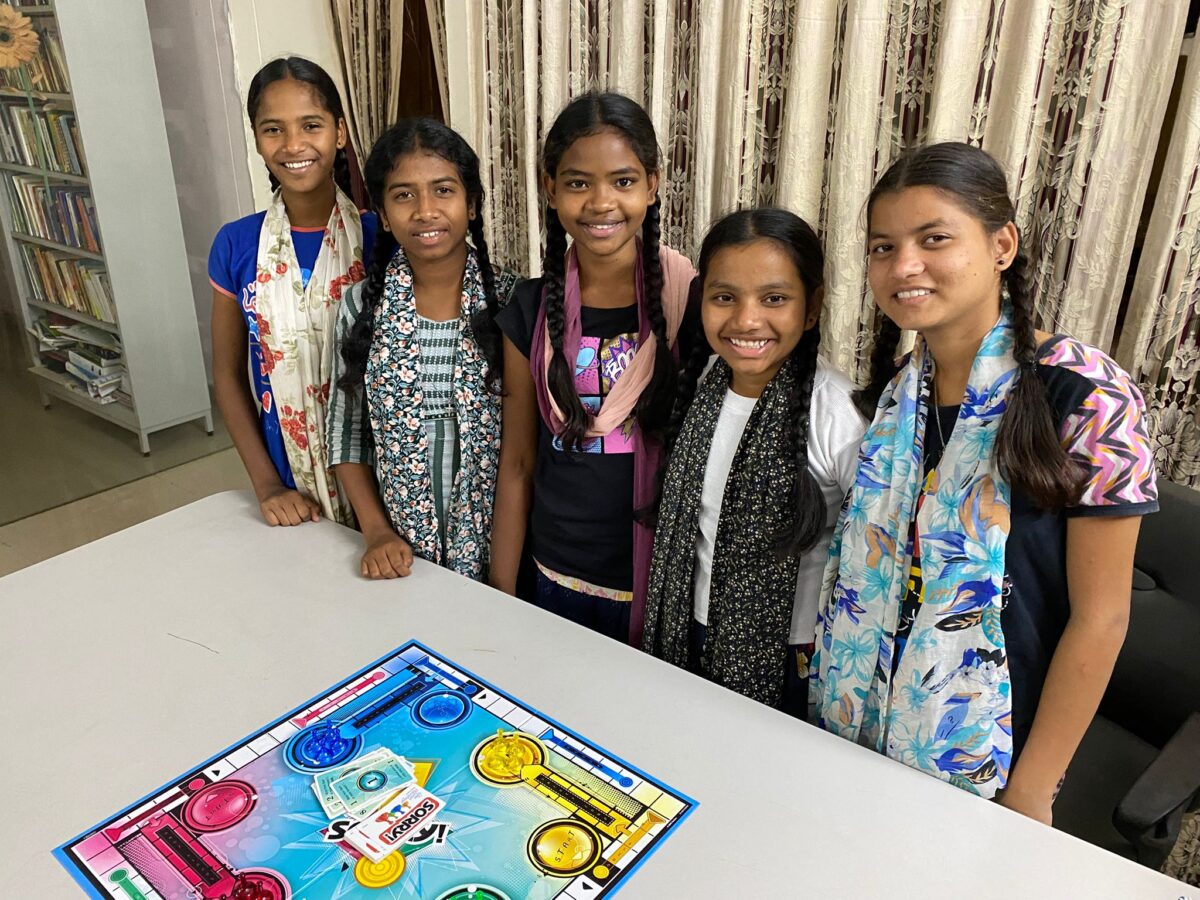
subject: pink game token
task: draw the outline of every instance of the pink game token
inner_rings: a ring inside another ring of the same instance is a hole
[[[205,833],[221,831],[232,826],[246,817],[254,807],[257,798],[253,787],[243,781],[225,780],[208,785],[191,796],[184,807],[183,820],[188,827],[198,832]]]

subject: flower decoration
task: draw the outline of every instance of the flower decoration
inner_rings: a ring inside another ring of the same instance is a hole
[[[6,3],[0,3],[0,68],[16,68],[33,59],[39,47],[39,37],[33,29],[31,20],[18,12]]]

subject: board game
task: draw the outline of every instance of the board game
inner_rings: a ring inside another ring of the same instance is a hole
[[[413,641],[58,848],[54,854],[90,896],[110,900],[313,900],[320,898],[429,898],[433,900],[587,900],[611,896],[696,806],[695,802]]]

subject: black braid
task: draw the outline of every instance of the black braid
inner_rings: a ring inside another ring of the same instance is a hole
[[[882,392],[897,372],[896,354],[901,332],[892,320],[882,315],[882,322],[873,344],[870,373],[867,385],[854,393],[854,401],[860,412],[867,421],[873,421],[878,402]]]
[[[397,246],[392,233],[381,227],[377,231],[369,265],[361,289],[361,307],[354,324],[342,343],[340,353],[345,366],[344,374],[338,381],[338,387],[350,395],[362,387],[371,346],[376,312],[382,297],[386,271]]]
[[[687,359],[681,359],[677,372],[672,409],[662,434],[663,450],[660,456],[655,483],[655,496],[647,506],[635,511],[635,518],[641,524],[654,529],[657,524],[657,515],[668,465],[687,414],[693,404],[701,376],[712,354],[703,330],[700,317],[696,316],[690,321],[695,333],[686,335],[681,331],[678,337],[678,347],[691,346]],[[686,316],[682,328],[687,328],[689,320]]]
[[[1055,510],[1078,502],[1085,483],[1085,474],[1063,449],[1054,425],[1053,415],[1045,385],[1038,374],[1037,361],[1038,344],[1034,325],[1034,300],[1028,281],[1029,261],[1019,249],[1011,264],[1002,275],[1013,309],[1014,342],[1013,355],[1020,369],[1017,382],[1008,398],[1006,412],[1001,420],[996,439],[996,463],[1008,479],[1038,501],[1043,508]]]
[[[809,439],[812,396],[816,374],[820,340],[819,325],[814,325],[803,336],[791,354],[796,366],[794,387],[789,398],[788,419],[793,425],[797,460],[795,488],[795,514],[791,523],[774,536],[774,549],[778,557],[798,556],[813,546],[824,528],[828,505],[809,467]]]
[[[494,319],[499,311],[499,302],[496,291],[495,276],[484,231],[482,216],[478,214],[468,222],[472,243],[475,249],[485,295],[486,306],[472,315],[470,325],[473,336],[487,364],[486,388],[494,393],[499,393],[503,364],[502,335]]]
[[[574,381],[574,366],[567,361],[563,348],[565,321],[565,256],[567,248],[567,236],[555,210],[547,204],[546,215],[546,247],[543,263],[545,323],[552,350],[552,356],[546,374],[547,387],[563,416],[561,439],[566,449],[577,449],[583,445],[590,422],[590,416],[580,400]],[[533,348],[532,353],[539,352],[538,348]]]
[[[696,316],[694,320],[696,334],[691,335],[689,356],[685,359],[681,359],[678,375],[672,412],[664,434],[664,462],[673,450],[688,412],[692,406],[701,377],[708,362],[712,355],[712,351],[704,334],[700,317]],[[685,337],[681,332],[679,344],[683,347]]]
[[[639,426],[645,436],[661,439],[669,426],[677,381],[677,366],[671,352],[666,321],[662,303],[663,278],[660,255],[660,201],[656,198],[655,202],[648,207],[642,229],[642,263],[645,313],[657,343],[652,379],[640,397],[635,410]]]
[[[344,147],[338,149],[335,157],[333,169],[333,179],[338,188],[349,198],[353,197],[350,166],[347,153]]]

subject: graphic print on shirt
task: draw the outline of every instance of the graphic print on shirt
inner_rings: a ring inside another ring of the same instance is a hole
[[[575,365],[575,387],[583,406],[593,415],[598,414],[602,402],[631,363],[638,346],[636,333],[625,333],[606,339],[590,336],[582,337]],[[634,453],[634,431],[637,421],[631,416],[607,435],[588,439],[581,445],[579,452],[598,454]],[[564,451],[561,438],[555,437],[552,444],[555,450]]]

